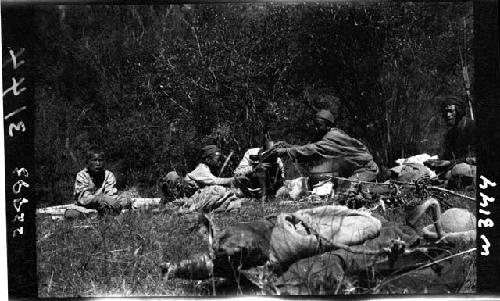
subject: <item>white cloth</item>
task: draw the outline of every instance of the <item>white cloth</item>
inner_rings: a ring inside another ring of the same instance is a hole
[[[74,197],[78,203],[91,199],[93,195],[102,194],[110,196],[115,196],[118,190],[114,187],[116,184],[116,179],[113,173],[109,170],[105,170],[104,180],[101,187],[96,187],[86,167],[77,174],[74,187]]]
[[[426,161],[432,159],[432,160],[437,159],[438,159],[438,156],[437,155],[431,156],[426,153],[422,154],[421,154],[413,156],[406,158],[401,158],[395,161],[398,165],[401,165],[405,163],[415,163],[422,164]]]
[[[423,163],[428,160],[433,160],[438,159],[438,155],[431,156],[426,153],[405,158],[401,158],[394,161],[398,164],[398,165],[390,169],[391,170],[397,174],[400,174],[405,164],[411,163],[414,164],[419,164],[423,166]],[[433,178],[437,176],[436,173],[429,168],[425,166],[424,167],[424,168],[427,172],[430,178]]]
[[[193,187],[197,187],[201,188],[207,186],[214,185],[218,185],[229,186],[232,182],[234,178],[222,178],[214,176],[207,165],[201,162],[196,168],[185,176],[184,181],[189,185]]]

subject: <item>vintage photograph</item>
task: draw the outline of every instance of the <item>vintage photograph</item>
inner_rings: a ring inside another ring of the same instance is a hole
[[[359,2],[135,5],[42,5],[33,7],[33,40],[31,52],[34,92],[34,144],[33,197],[36,201],[36,260],[39,297],[336,295],[439,294],[476,293],[476,103],[470,88],[474,78],[472,2]]]

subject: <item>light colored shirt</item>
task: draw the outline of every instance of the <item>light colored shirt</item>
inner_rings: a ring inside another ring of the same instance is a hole
[[[105,170],[104,180],[101,186],[97,187],[93,182],[87,168],[85,168],[77,174],[74,187],[74,197],[77,202],[83,205],[88,203],[97,195],[102,194],[110,196],[114,196],[118,190],[114,187],[116,184],[116,179],[114,175],[111,171]]]
[[[184,180],[189,186],[194,187],[198,187],[200,188],[211,185],[215,185],[230,186],[233,181],[233,178],[222,178],[214,176],[207,165],[203,163],[199,163],[197,167],[192,171],[185,176]]]
[[[249,148],[245,153],[242,159],[237,167],[234,172],[234,176],[241,175],[245,175],[250,174],[253,170],[253,168],[251,164],[252,161],[249,156],[258,155],[261,148]],[[280,168],[281,174],[281,175],[284,179],[284,166],[282,160],[278,157],[277,162]]]

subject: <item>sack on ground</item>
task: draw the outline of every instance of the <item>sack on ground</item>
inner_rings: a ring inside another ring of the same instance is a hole
[[[301,258],[307,257],[331,250],[333,244],[338,245],[353,245],[362,244],[365,240],[373,238],[377,236],[381,228],[381,222],[367,213],[349,209],[344,206],[337,206],[330,205],[309,209],[303,209],[291,214],[279,214],[277,224],[272,233],[271,238],[271,246],[270,261],[274,264],[285,265]]]

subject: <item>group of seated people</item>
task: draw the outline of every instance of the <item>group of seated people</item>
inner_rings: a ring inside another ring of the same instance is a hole
[[[300,164],[304,174],[309,177],[310,184],[314,184],[333,176],[347,177],[354,180],[367,181],[376,181],[378,172],[378,168],[366,146],[358,140],[351,137],[339,129],[334,127],[334,117],[329,110],[321,110],[316,115],[314,121],[317,138],[315,142],[300,146],[290,145],[284,142],[280,142],[275,145],[272,141],[267,141],[261,148],[252,148],[246,151],[241,161],[235,170],[233,177],[224,178],[215,175],[221,166],[224,157],[216,145],[208,145],[202,148],[202,160],[193,171],[189,172],[183,179],[175,172],[171,172],[164,178],[164,194],[171,199],[181,196],[188,197],[194,193],[197,189],[212,185],[220,185],[230,187],[239,188],[244,196],[253,196],[272,195],[280,188],[284,180],[284,160],[289,158]]]
[[[218,185],[240,189],[244,196],[254,196],[274,194],[284,182],[284,160],[289,159],[301,166],[301,173],[309,177],[309,184],[313,185],[331,177],[344,177],[351,181],[366,181],[375,182],[379,173],[379,169],[368,149],[363,143],[335,127],[335,118],[329,110],[321,110],[315,115],[314,122],[316,138],[314,142],[299,146],[281,142],[275,144],[269,140],[261,147],[247,150],[232,177],[221,177],[217,174],[223,164],[223,155],[216,145],[205,145],[201,150],[202,161],[190,172],[182,178],[173,170],[162,179],[162,190],[167,201],[180,197],[188,197],[201,188],[212,185]],[[472,134],[473,121],[465,117],[465,107],[460,99],[453,97],[445,98],[444,117],[450,129],[445,140],[445,151],[440,160],[434,160],[424,163],[428,166],[441,172],[442,178],[451,183],[454,178],[475,179],[475,157],[470,148],[473,147]],[[117,197],[115,186],[116,180],[112,172],[104,169],[104,153],[92,150],[89,154],[87,167],[77,174],[74,191],[76,203],[87,208],[117,212],[131,203],[128,197]]]

